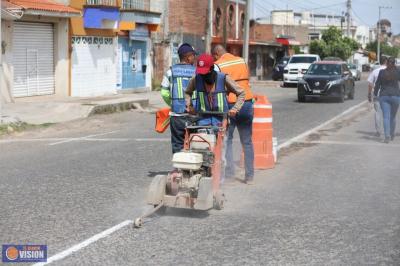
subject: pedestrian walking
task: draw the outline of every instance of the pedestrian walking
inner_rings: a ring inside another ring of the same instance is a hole
[[[389,141],[394,139],[395,135],[396,121],[396,115],[399,107],[400,99],[400,90],[399,85],[400,77],[400,73],[395,64],[395,58],[391,57],[387,61],[387,65],[386,69],[381,70],[376,81],[374,91],[374,95],[379,98],[380,107],[381,107],[383,114],[384,139],[384,143],[389,143]]]
[[[226,74],[236,82],[245,92],[245,101],[242,108],[236,116],[231,116],[228,131],[228,135],[226,145],[226,167],[225,174],[227,180],[231,179],[232,181],[235,176],[235,166],[233,156],[233,149],[232,145],[234,132],[237,127],[240,139],[240,140],[244,153],[245,177],[245,182],[248,184],[253,184],[254,176],[254,149],[252,139],[252,125],[254,112],[253,107],[253,94],[250,87],[249,80],[249,73],[247,65],[243,58],[235,56],[227,52],[225,48],[221,45],[216,45],[213,50],[213,55],[216,60],[215,64],[219,67],[220,71]],[[237,98],[235,94],[231,93],[228,96],[228,104],[230,108],[236,104]]]
[[[373,95],[373,90],[380,71],[386,68],[387,57],[381,57],[381,67],[378,68],[372,71],[368,77],[368,98],[369,102],[373,103],[373,105],[375,112],[374,119],[375,117],[375,124],[376,136],[379,137],[384,134],[383,133],[383,126],[382,121],[383,119],[382,110],[379,103],[379,99]]]
[[[194,64],[195,60],[195,50],[190,44],[184,43],[178,48],[178,52],[180,63],[173,65],[164,75],[161,85],[161,95],[165,102],[171,107],[170,118],[171,143],[172,147],[172,154],[182,150],[184,146],[185,129],[187,116],[185,100],[185,91],[190,79],[195,75],[195,68]]]

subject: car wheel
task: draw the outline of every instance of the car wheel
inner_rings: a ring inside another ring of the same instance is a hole
[[[354,98],[355,92],[354,85],[353,87],[349,93],[348,95],[348,99],[353,100]]]
[[[299,88],[297,90],[297,94],[298,102],[305,102],[306,100],[305,94],[303,90]]]
[[[298,102],[305,102],[306,101],[306,97],[304,95],[298,94]]]
[[[343,103],[345,100],[345,90],[343,86],[341,89],[341,90],[339,98],[338,97],[339,102]]]

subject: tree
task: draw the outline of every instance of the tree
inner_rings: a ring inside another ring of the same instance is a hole
[[[327,48],[326,43],[322,40],[320,41],[316,40],[312,40],[310,44],[310,53],[313,54],[317,54],[322,58],[326,57],[327,55]]]
[[[400,52],[400,48],[398,47],[392,47],[387,44],[388,43],[382,42],[381,42],[380,46],[380,50],[381,54],[386,55],[392,56],[394,57],[398,57]],[[376,52],[377,50],[377,41],[375,41],[367,44],[366,49],[372,52]]]
[[[323,32],[321,40],[315,40],[310,43],[310,52],[312,53],[319,54],[321,58],[330,57],[338,57],[344,60],[348,59],[352,55],[353,51],[357,50],[359,46],[357,42],[347,37],[343,37],[341,31],[337,28],[332,26]]]

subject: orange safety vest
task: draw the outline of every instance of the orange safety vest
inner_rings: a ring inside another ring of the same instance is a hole
[[[250,88],[249,79],[249,71],[246,63],[243,58],[235,56],[229,53],[226,53],[214,63],[217,64],[222,72],[230,76],[245,92],[245,100],[249,100],[253,99],[253,94]],[[235,103],[237,99],[236,95],[233,93],[229,93],[228,98],[228,103]]]
[[[159,133],[163,133],[168,127],[170,123],[170,116],[169,114],[171,110],[168,106],[167,108],[163,108],[158,110],[156,113],[156,120],[155,131]]]

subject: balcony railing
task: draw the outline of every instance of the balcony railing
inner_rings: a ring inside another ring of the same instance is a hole
[[[123,0],[122,4],[122,8],[125,9],[133,9],[137,10],[150,11],[150,0]]]
[[[117,0],[86,0],[86,5],[93,5],[110,6],[117,6]]]

